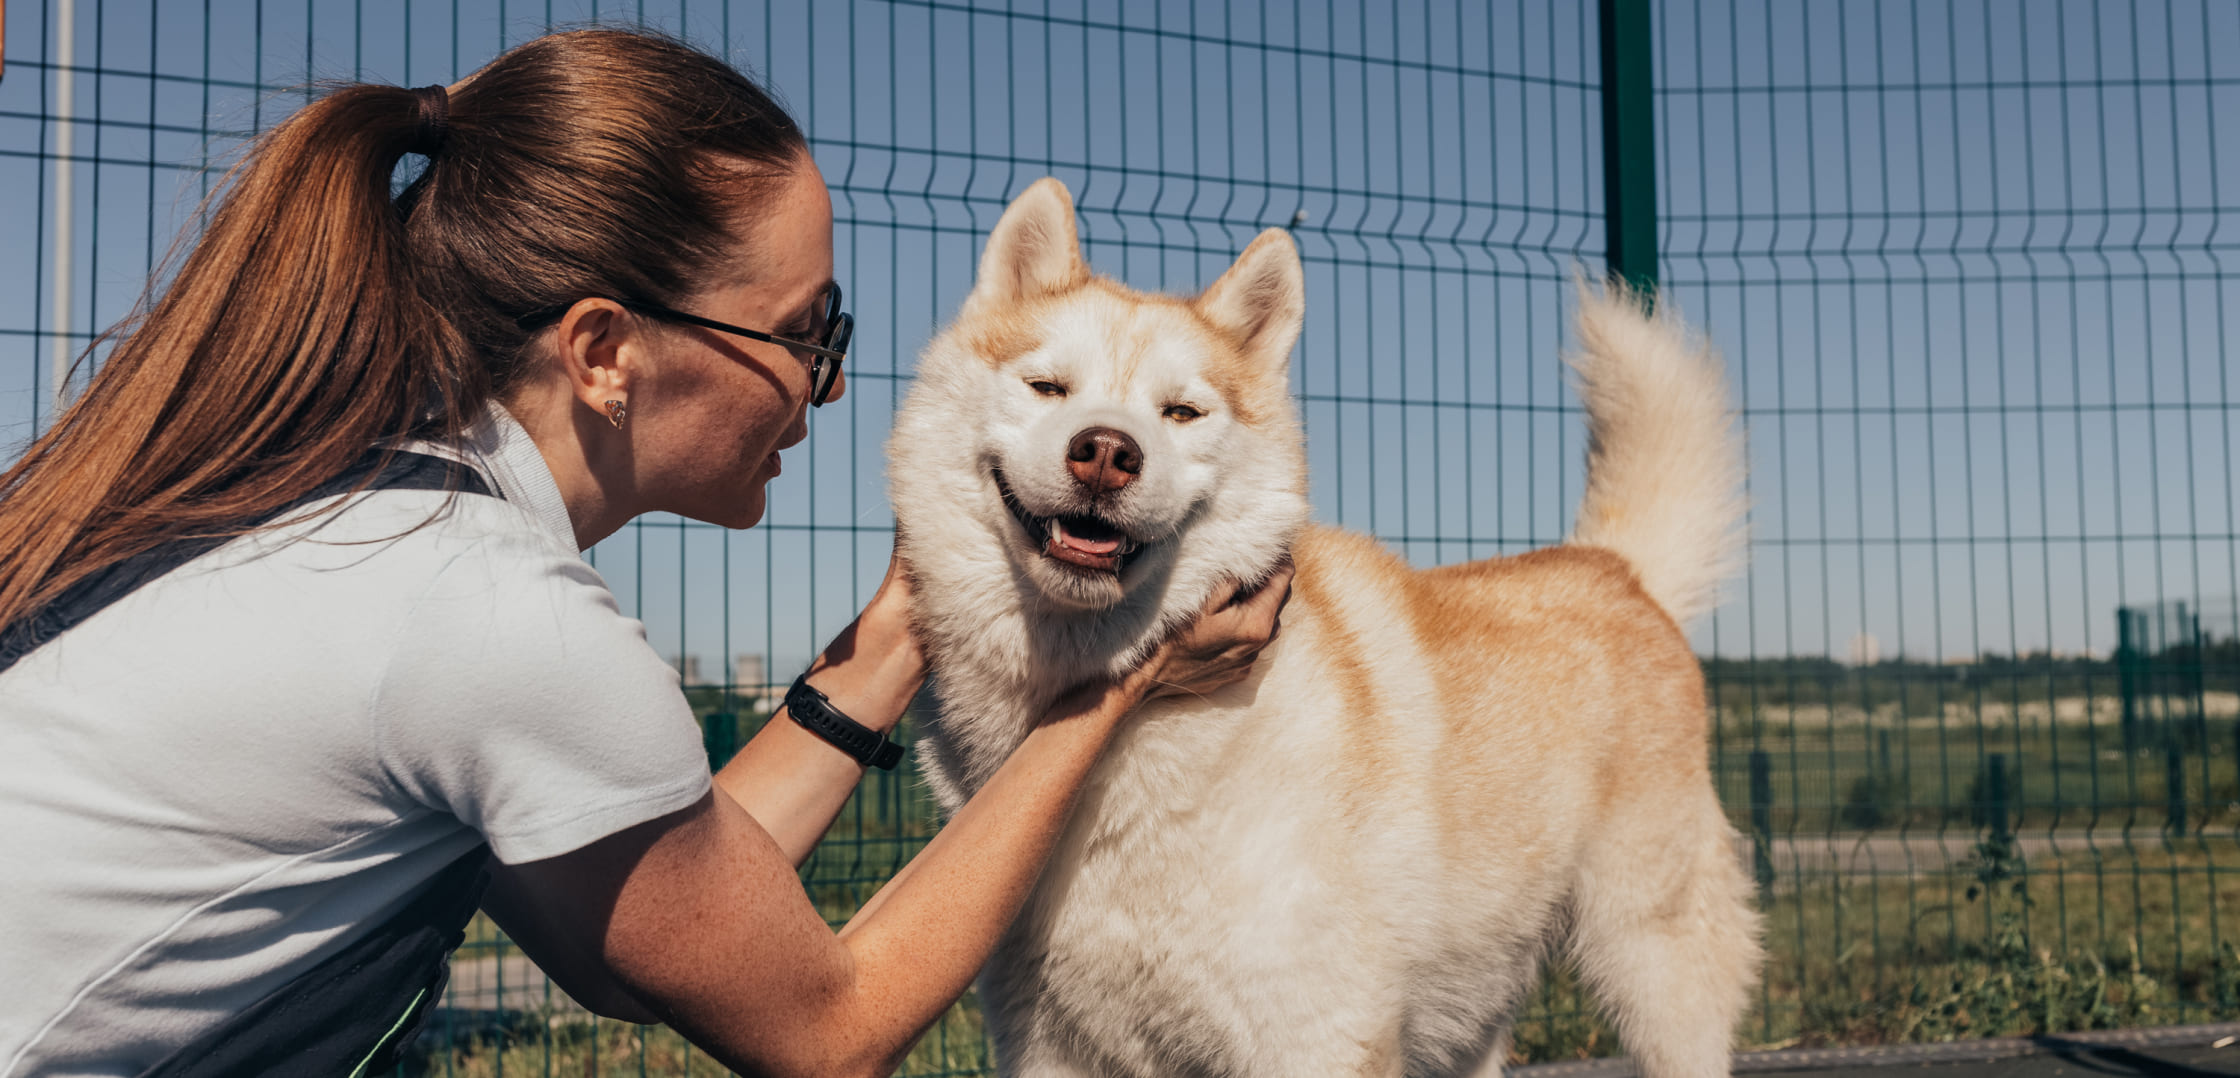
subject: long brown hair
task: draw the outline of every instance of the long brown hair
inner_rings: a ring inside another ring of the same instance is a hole
[[[0,478],[0,628],[22,619],[89,574],[176,537],[225,534],[298,498],[390,438],[455,436],[519,376],[530,339],[514,322],[529,311],[603,293],[672,304],[738,265],[758,188],[793,167],[807,146],[799,127],[756,84],[726,64],[670,39],[634,30],[584,30],[548,35],[509,51],[452,89],[440,148],[424,147],[423,98],[398,86],[350,85],[330,90],[257,139],[220,189],[217,208],[166,290],[153,286],[84,391]],[[391,181],[401,156],[431,149],[426,170],[394,200]]]

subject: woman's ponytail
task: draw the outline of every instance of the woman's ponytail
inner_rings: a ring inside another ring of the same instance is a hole
[[[806,145],[790,119],[736,70],[677,43],[642,31],[581,31],[541,38],[508,53],[451,91],[351,84],[324,94],[259,138],[220,189],[218,207],[166,290],[112,334],[119,342],[79,397],[0,479],[0,627],[20,620],[90,573],[179,536],[226,534],[338,475],[375,446],[407,434],[445,438],[462,430],[517,370],[525,339],[513,319],[533,307],[615,290],[665,302],[732,256],[756,172],[782,171]],[[402,198],[391,198],[393,170],[405,153],[432,154],[428,167]]]
[[[346,468],[380,439],[443,417],[465,402],[443,391],[463,373],[459,344],[415,285],[402,222],[390,197],[390,173],[418,135],[421,105],[411,90],[353,85],[318,98],[257,141],[221,189],[219,206],[163,296],[141,313],[78,397],[0,481],[0,625],[15,621],[91,571],[175,537],[212,533],[271,509]]]

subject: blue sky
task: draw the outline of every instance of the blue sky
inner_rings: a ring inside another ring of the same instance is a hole
[[[839,272],[861,322],[848,399],[815,414],[811,441],[775,485],[767,524],[741,534],[654,518],[600,546],[597,564],[664,654],[765,654],[785,673],[849,618],[883,568],[888,542],[879,447],[919,346],[967,291],[980,241],[1010,194],[1048,173],[1074,188],[1093,265],[1141,287],[1188,291],[1211,279],[1259,228],[1299,222],[1311,305],[1292,380],[1307,421],[1318,516],[1384,536],[1422,565],[1511,552],[1561,538],[1579,488],[1584,436],[1559,363],[1572,265],[1600,266],[1599,65],[1591,4],[1076,3],[861,0],[845,3],[212,3],[82,0],[77,4],[74,339],[126,312],[208,183],[198,167],[299,102],[310,78],[448,81],[552,22],[645,19],[763,74],[805,122],[836,197]],[[1658,186],[1666,295],[1709,330],[1729,360],[1752,440],[1754,569],[1694,640],[1723,655],[1843,652],[1855,633],[1925,658],[2009,649],[2107,650],[2117,603],[2233,595],[2236,565],[2230,260],[2240,197],[2240,138],[2213,121],[2240,113],[2240,9],[2210,2],[1703,2],[1658,4]],[[11,0],[0,100],[0,442],[20,446],[44,410],[53,302],[57,0]]]

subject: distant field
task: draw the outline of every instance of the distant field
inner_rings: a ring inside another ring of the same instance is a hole
[[[2114,720],[2075,721],[2023,720],[1955,707],[1931,717],[1850,722],[1778,713],[1751,720],[1728,718],[1715,728],[1710,751],[1715,783],[1737,826],[1748,829],[1751,808],[1750,755],[1757,750],[1769,756],[1771,831],[1776,835],[1842,831],[1973,828],[1991,811],[1987,777],[1995,755],[2004,773],[2008,821],[2015,828],[2092,830],[2109,836],[2158,834],[2171,819],[2173,762],[2187,829],[2240,825],[2240,721],[2217,714],[2138,730],[2129,751]]]

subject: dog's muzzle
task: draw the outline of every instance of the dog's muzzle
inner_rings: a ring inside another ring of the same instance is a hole
[[[991,474],[1004,504],[1041,555],[1081,571],[1117,573],[1143,544],[1124,529],[1094,513],[1039,515],[1028,510],[1008,484],[1000,469],[992,469]]]

